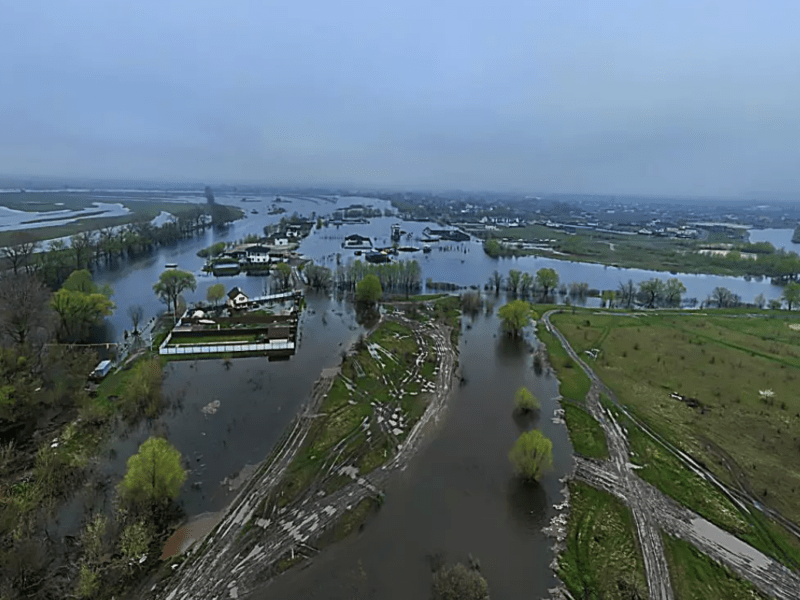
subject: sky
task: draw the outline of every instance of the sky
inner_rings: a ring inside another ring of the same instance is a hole
[[[552,192],[731,196],[762,190],[787,193],[800,192],[800,1],[609,0],[549,0],[473,2],[469,0],[270,1],[138,0],[134,2],[5,0],[0,21],[0,174],[243,183]]]

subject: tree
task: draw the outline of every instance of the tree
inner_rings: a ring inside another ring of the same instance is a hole
[[[781,300],[775,299],[771,299],[769,302],[769,306],[770,310],[780,310],[782,305],[782,304]]]
[[[766,306],[766,299],[762,292],[754,298],[754,303],[757,308],[762,309]]]
[[[718,308],[737,306],[740,300],[739,296],[735,294],[726,288],[721,286],[714,288],[709,299],[710,302],[716,304]]]
[[[647,308],[654,308],[661,301],[664,291],[664,282],[656,277],[648,280],[644,281],[639,284],[639,293],[643,300]]]
[[[631,278],[627,283],[620,283],[619,288],[619,293],[620,305],[622,305],[629,309],[631,308],[635,299],[635,285]]]
[[[536,284],[543,289],[543,297],[547,297],[549,291],[555,288],[559,282],[559,277],[557,272],[551,268],[542,268],[537,271],[536,276]]]
[[[380,281],[376,275],[368,274],[361,279],[356,286],[356,297],[358,302],[369,305],[374,304],[379,301],[382,295],[382,287]]]
[[[7,273],[0,276],[0,331],[14,342],[18,346],[23,347],[33,338],[43,342],[46,341],[52,318],[52,312],[49,305],[51,293],[37,276],[24,273],[14,275]]]
[[[153,508],[164,504],[177,497],[186,478],[187,474],[181,463],[182,458],[180,452],[171,445],[167,440],[157,437],[151,437],[139,446],[139,451],[127,460],[127,471],[122,481],[119,485],[120,492],[125,499],[134,503],[148,504]]]
[[[503,283],[503,276],[495,269],[489,279],[490,286],[494,288],[495,294],[499,294],[500,289]]]
[[[521,434],[509,454],[509,458],[517,475],[525,480],[539,481],[544,473],[552,467],[552,442],[537,429]]]
[[[489,590],[487,582],[476,568],[469,568],[460,562],[450,567],[443,566],[434,572],[432,586],[433,600],[489,600]]]
[[[88,334],[88,330],[113,312],[114,304],[110,299],[112,292],[109,286],[98,287],[91,278],[91,274],[86,270],[76,270],[70,275],[61,288],[52,296],[51,306],[58,315],[60,327],[59,338],[63,340],[79,340]]]
[[[521,277],[519,289],[521,295],[526,296],[530,292],[532,292],[534,285],[534,279],[532,275],[527,272],[523,272]]]
[[[687,291],[685,286],[678,278],[671,278],[667,280],[663,290],[663,295],[664,301],[667,306],[678,306],[681,302],[681,296]]]
[[[793,304],[800,302],[800,283],[791,280],[784,288],[782,295],[783,300],[787,303],[787,309],[791,312]]]
[[[287,263],[283,262],[279,262],[274,268],[273,270],[279,282],[280,288],[282,290],[288,289],[291,277],[291,267]]]
[[[146,553],[152,540],[152,533],[148,524],[145,521],[139,520],[125,527],[121,535],[120,544],[120,550],[124,558],[130,561],[137,559]]]
[[[530,324],[532,318],[535,318],[535,314],[530,304],[523,300],[514,300],[501,307],[498,311],[498,316],[501,317],[503,330],[514,337],[521,335],[523,329]]]
[[[539,400],[525,387],[520,387],[515,394],[515,412],[522,414],[539,410],[541,407]]]
[[[206,298],[209,303],[213,304],[217,304],[225,295],[225,286],[221,283],[217,283],[209,286],[206,293]]]
[[[128,307],[127,313],[132,322],[133,334],[138,336],[138,328],[139,324],[143,318],[144,312],[143,307],[138,304],[133,304]]]
[[[8,246],[0,247],[0,256],[4,257],[8,262],[14,274],[17,275],[23,266],[25,269],[26,273],[30,273],[35,265],[31,259],[39,244],[29,233],[23,230],[14,232],[11,237],[11,242]]]
[[[511,269],[508,274],[507,279],[507,289],[515,296],[518,292],[521,281],[521,277],[522,273],[519,270]]]
[[[170,269],[161,273],[158,283],[153,285],[153,290],[167,306],[172,308],[176,319],[178,312],[178,299],[182,292],[187,290],[196,291],[196,280],[193,274],[188,272],[176,269]]]

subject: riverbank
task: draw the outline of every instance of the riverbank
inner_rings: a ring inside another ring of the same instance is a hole
[[[382,488],[392,471],[403,467],[416,449],[428,423],[436,419],[447,400],[455,366],[455,350],[450,343],[446,326],[434,322],[422,323],[394,314],[385,316],[374,330],[345,355],[339,368],[327,370],[315,386],[306,409],[298,416],[283,443],[262,465],[231,506],[223,520],[175,576],[160,585],[157,597],[191,594],[198,598],[209,598],[223,590],[235,589],[237,596],[319,551],[318,540],[325,530],[340,530],[322,542],[329,543],[356,526],[348,512],[356,508],[360,519],[370,512],[361,501],[383,498]],[[229,563],[231,568],[219,570],[219,565]]]

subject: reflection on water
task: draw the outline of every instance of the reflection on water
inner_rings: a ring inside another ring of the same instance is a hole
[[[547,499],[545,489],[537,482],[525,482],[515,478],[508,480],[507,493],[508,513],[513,522],[513,526],[518,527],[530,533],[538,533],[547,523],[545,516],[547,512]]]

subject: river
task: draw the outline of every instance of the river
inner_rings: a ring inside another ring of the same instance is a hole
[[[459,360],[466,383],[455,388],[445,415],[403,473],[399,473],[391,483],[379,512],[368,521],[364,530],[316,556],[310,567],[292,569],[249,597],[254,599],[279,598],[313,598],[337,600],[364,598],[387,600],[429,597],[431,579],[429,555],[440,552],[447,561],[467,561],[468,553],[479,559],[494,598],[508,599],[545,597],[556,581],[550,569],[552,541],[540,531],[555,513],[553,505],[562,501],[560,478],[572,467],[572,451],[564,425],[551,420],[557,406],[557,380],[547,374],[535,375],[527,345],[513,342],[499,332],[499,320],[494,316],[477,318],[462,335]],[[513,475],[507,455],[519,433],[539,427],[553,441],[554,469],[538,484],[521,484]],[[518,420],[512,416],[514,392],[524,384],[542,401],[542,409],[535,418]]]

